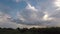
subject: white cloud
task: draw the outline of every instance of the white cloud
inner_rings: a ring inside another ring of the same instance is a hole
[[[12,17],[2,12],[0,12],[0,27],[4,27],[8,28],[12,27],[10,28],[16,28],[16,24],[12,22],[11,23],[9,19]]]
[[[18,18],[24,22],[25,20],[23,16],[19,14],[21,13],[17,12],[17,18]]]
[[[35,7],[28,3],[27,7],[25,8],[28,9],[35,11],[38,11]]]
[[[50,15],[46,12],[44,12],[45,14],[43,17],[44,20],[52,20],[53,18],[48,16]]]
[[[12,18],[10,16],[1,12],[0,13],[0,22],[6,21],[8,18]]]
[[[23,0],[11,0],[14,2],[18,3]]]
[[[16,0],[17,3],[21,2],[19,1],[21,0]]]
[[[55,4],[56,7],[58,7],[57,10],[60,10],[60,0],[55,0],[54,4]]]
[[[34,27],[39,28],[46,28],[46,26],[42,26],[36,25],[30,25],[18,24],[18,27],[23,28],[30,28]]]
[[[37,15],[38,11],[37,13],[38,10],[33,6],[30,5],[32,4],[27,3],[27,5],[24,10],[21,11],[17,13],[18,16],[20,20],[27,22],[31,22],[32,25],[32,21],[33,22],[39,19],[40,18],[36,18],[39,17]]]

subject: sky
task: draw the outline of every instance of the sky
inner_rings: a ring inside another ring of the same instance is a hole
[[[25,28],[38,27],[40,28],[45,27],[60,27],[60,0],[0,0],[0,27],[11,28],[17,28],[17,27],[21,28]]]

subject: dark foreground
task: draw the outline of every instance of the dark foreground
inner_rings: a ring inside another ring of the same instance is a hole
[[[31,28],[29,29],[25,28],[21,29],[19,28],[15,29],[9,28],[0,28],[0,34],[60,34],[60,27],[55,27],[57,28],[51,27],[53,28]]]

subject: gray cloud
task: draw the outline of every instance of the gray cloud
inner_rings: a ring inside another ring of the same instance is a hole
[[[5,6],[1,5],[3,6],[0,6],[1,10],[0,8],[0,27],[9,27],[14,28],[19,27],[24,28],[22,27],[32,27],[35,26],[33,27],[37,26],[40,27],[38,26],[43,26],[41,27],[46,26],[52,26],[56,27],[54,26],[60,27],[60,20],[59,22],[60,18],[60,8],[59,10],[60,6],[56,6],[59,5],[60,5],[60,4],[56,3],[56,4],[54,3],[59,1],[55,0],[34,0],[34,3],[33,0],[16,0],[17,4],[19,4],[19,2],[24,1],[25,1],[27,5],[26,4],[26,8],[25,6],[24,9],[14,11],[16,10],[12,8],[12,10],[10,7],[3,5]],[[11,9],[11,13],[10,11]],[[15,18],[15,16],[16,16],[16,17]],[[27,26],[27,25],[28,25],[29,26]]]
[[[56,23],[59,23],[60,22],[54,21],[54,18],[55,20],[57,19],[55,17],[57,17],[58,18],[59,17],[60,18],[59,16],[60,14],[58,14],[59,12],[56,11],[60,11],[55,9],[57,9],[57,7],[55,7],[54,2],[55,2],[54,0],[48,0],[48,1],[44,1],[42,0],[42,2],[39,1],[39,2],[37,2],[37,5],[35,6],[32,5],[32,3],[29,2],[31,6],[31,7],[34,7],[35,9],[38,9],[38,11],[35,11],[31,9],[27,9],[26,8],[20,12],[20,15],[23,16],[23,19],[26,20],[24,22],[26,22],[25,24],[29,24],[32,25],[33,23],[35,25],[37,24],[38,25],[39,24],[39,25],[49,25],[50,26],[52,25],[52,26],[57,26]],[[48,19],[52,18],[52,20],[47,20],[47,21],[43,20],[43,18],[42,18],[44,15],[47,15],[43,13],[46,12],[48,13],[48,17],[46,17]],[[35,16],[33,14],[35,14]],[[35,0],[38,1],[38,0]],[[39,3],[41,3],[39,4]],[[28,5],[27,5],[28,6]],[[29,7],[28,7],[29,8]],[[57,13],[57,14],[56,14]],[[58,14],[58,15],[57,15]],[[33,15],[33,16],[32,15]],[[57,20],[58,20],[58,19]]]

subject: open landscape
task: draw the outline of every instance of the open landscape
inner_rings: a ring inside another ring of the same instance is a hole
[[[60,0],[0,0],[0,34],[60,34]]]

